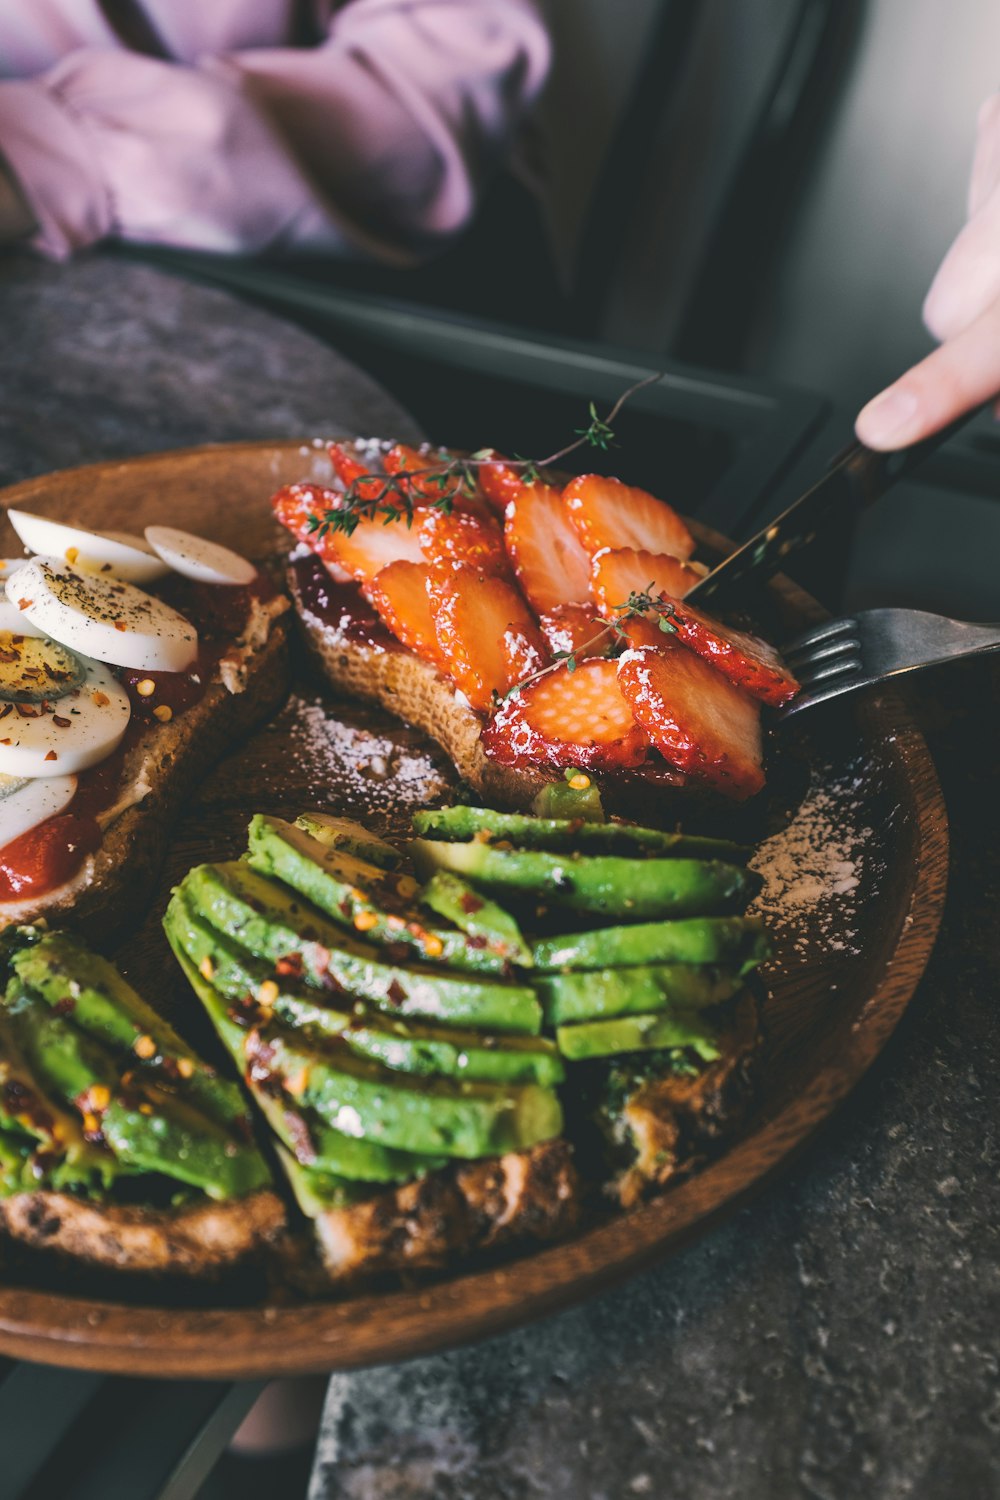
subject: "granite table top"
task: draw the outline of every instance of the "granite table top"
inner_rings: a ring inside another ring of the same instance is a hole
[[[1000,722],[1000,673],[989,658],[924,679],[912,705],[924,725],[943,780],[952,827],[952,875],[942,934],[918,995],[878,1064],[820,1140],[758,1199],[671,1260],[578,1308],[472,1348],[331,1379],[310,1500],[556,1500],[628,1500],[634,1496],[724,1500],[986,1497],[1000,1494],[1000,985],[1000,813],[996,769]],[[0,261],[0,485],[56,467],[204,442],[351,430],[418,436],[414,423],[372,380],[302,331],[231,298],[123,260],[91,257],[60,268],[11,255]]]

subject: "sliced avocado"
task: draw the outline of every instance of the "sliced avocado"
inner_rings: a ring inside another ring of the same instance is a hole
[[[589,823],[605,823],[605,814],[599,791],[595,783],[585,776],[586,786],[576,787],[572,785],[573,772],[569,772],[563,780],[546,783],[536,795],[532,803],[532,813],[539,819],[556,819],[583,820]]]
[[[425,877],[441,867],[461,874],[491,892],[518,894],[523,900],[626,919],[642,919],[719,914],[742,909],[759,887],[759,876],[732,864],[683,858],[637,860],[615,856],[562,855],[548,852],[498,849],[482,842],[452,843],[418,839],[410,846],[418,872]]]
[[[559,1083],[564,1073],[554,1045],[542,1038],[498,1035],[402,1020],[359,1004],[332,1002],[317,990],[274,979],[266,963],[256,959],[221,934],[199,924],[197,916],[188,912],[183,932],[178,926],[176,912],[169,921],[178,930],[182,947],[195,965],[204,965],[214,991],[248,1023],[272,1014],[289,1026],[310,1028],[328,1037],[340,1037],[352,1051],[394,1069],[420,1075],[437,1074],[483,1080]],[[263,1005],[256,997],[266,996]]]
[[[285,995],[275,1000],[274,1011],[285,1023],[329,1037],[338,1036],[354,1054],[371,1059],[392,1070],[416,1076],[441,1076],[489,1082],[533,1082],[549,1086],[562,1082],[564,1074],[555,1046],[546,1039],[504,1036],[397,1021],[373,1015],[342,1018],[306,995]]]
[[[720,1055],[714,1039],[716,1031],[697,1013],[670,1011],[622,1016],[611,1019],[557,1026],[556,1033],[559,1049],[568,1060],[576,1061],[644,1050],[690,1048],[704,1061],[712,1061]]]
[[[198,867],[177,888],[186,908],[212,927],[276,969],[276,977],[299,977],[323,990],[332,999],[363,999],[394,1017],[418,1016],[492,1030],[537,1035],[541,1028],[541,1011],[533,991],[526,986],[456,976],[422,967],[380,963],[372,950],[345,937],[303,901],[292,899],[282,887],[253,871],[241,861],[223,865]]]
[[[17,1193],[46,1185],[44,1171],[32,1172],[32,1155],[34,1143],[27,1137],[18,1132],[0,1129],[0,1200]]]
[[[59,1015],[15,977],[8,986],[8,1008],[19,1043],[33,1073],[69,1104],[94,1117],[94,1135],[99,1131],[117,1161],[128,1167],[154,1172],[203,1189],[210,1197],[221,1198],[244,1192],[268,1180],[268,1169],[255,1149],[180,1098],[145,1081],[123,1090],[112,1054],[65,1017]],[[100,1109],[94,1100],[96,1091],[103,1091],[108,1103]]]
[[[186,875],[178,887],[188,905],[203,915],[215,929],[225,932],[250,951],[263,958],[299,970],[311,982],[323,985],[327,982],[331,950],[364,963],[375,960],[377,950],[350,937],[301,898],[274,881],[252,870],[244,860],[197,866]]]
[[[569,970],[590,970],[631,965],[669,963],[704,964],[708,963],[739,964],[744,974],[768,957],[770,948],[762,920],[743,917],[695,917],[680,920],[605,928],[540,939],[532,946],[536,972],[548,974]]]
[[[78,1114],[43,1088],[31,1070],[15,1037],[14,1026],[5,1009],[0,1006],[0,1128],[26,1134],[38,1143],[50,1164],[61,1160],[64,1180],[75,1179],[77,1167],[83,1181],[96,1173],[104,1180],[114,1176],[114,1160],[85,1139]]]
[[[439,1079],[406,1081],[402,1076],[353,1056],[346,1047],[319,1043],[303,1046],[299,1034],[274,1024],[247,1038],[255,1071],[265,1067],[272,1078],[279,1079],[295,1100],[314,1110],[335,1129],[386,1145],[423,1153],[462,1158],[475,1158],[519,1151],[561,1133],[562,1113],[556,1094],[535,1084],[504,1087]]]
[[[299,1209],[306,1218],[315,1219],[332,1210],[343,1209],[372,1195],[373,1187],[368,1184],[351,1181],[324,1170],[304,1166],[287,1150],[279,1146],[275,1149],[281,1166],[286,1175]]]
[[[284,1147],[309,1169],[368,1182],[401,1182],[415,1179],[446,1164],[446,1158],[420,1155],[349,1136],[333,1129],[311,1110],[298,1108],[283,1091],[278,1096],[259,1085],[250,1074],[246,1081],[263,1116]],[[178,923],[167,925],[168,938],[180,966],[238,1066],[244,1068],[244,1029],[228,1020],[225,1001],[199,971],[197,965],[178,939]]]
[[[323,813],[304,813],[295,818],[295,826],[328,848],[339,850],[386,870],[392,870],[400,864],[402,856],[397,849],[368,830],[363,825],[352,820]]]
[[[120,1059],[127,1058],[127,1066],[145,1074],[177,1078],[179,1061],[183,1066],[185,1094],[213,1117],[225,1122],[246,1121],[246,1104],[237,1086],[211,1069],[155,1010],[145,1002],[108,961],[86,948],[79,940],[62,931],[45,934],[34,946],[22,950],[13,958],[13,966],[20,979],[60,1014],[71,1016],[75,1026],[108,1047]]]
[[[412,823],[418,838],[460,843],[477,838],[487,844],[502,839],[518,849],[600,855],[650,856],[707,859],[744,864],[752,851],[747,847],[728,841],[669,832],[625,822],[600,823],[565,817],[539,817],[461,805],[414,813]]]
[[[48,1147],[62,1149],[62,1143],[75,1139],[80,1134],[78,1119],[41,1090],[16,1039],[13,1024],[5,1009],[0,1008],[0,1128],[25,1133]]]
[[[0,1199],[19,1193],[43,1190],[89,1192],[100,1193],[109,1189],[117,1177],[124,1175],[121,1167],[109,1152],[89,1146],[86,1155],[61,1156],[54,1150],[38,1149],[38,1142],[16,1130],[0,1130]]]
[[[453,872],[440,869],[420,891],[420,903],[452,922],[478,944],[486,945],[505,960],[523,967],[530,967],[533,962],[532,953],[513,916]]]
[[[429,929],[409,902],[419,888],[411,876],[389,874],[338,850],[329,850],[291,823],[257,814],[250,823],[247,863],[260,873],[282,881],[351,933],[363,932],[367,941],[381,947],[392,946],[394,956],[461,970],[504,973],[506,956],[454,929]]]
[[[107,1089],[109,1097],[118,1089],[118,1070],[111,1055],[105,1048],[54,1011],[15,976],[8,984],[4,1004],[12,1025],[16,1041],[32,1075],[40,1082],[46,1093],[51,1092],[71,1107],[78,1108],[76,1101],[94,1087]]]
[[[141,1170],[160,1173],[197,1188],[216,1200],[244,1196],[270,1183],[270,1173],[260,1152],[248,1141],[240,1141],[202,1113],[149,1083],[140,1094],[114,1097],[101,1116],[101,1132],[118,1160]]]
[[[565,974],[537,979],[537,988],[549,1024],[553,1025],[649,1012],[700,1009],[724,1003],[741,987],[742,977],[739,969],[675,964],[663,964]]]

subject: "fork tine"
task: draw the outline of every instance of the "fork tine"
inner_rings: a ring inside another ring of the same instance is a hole
[[[784,657],[846,633],[857,633],[857,622],[852,618],[848,617],[825,622],[802,633],[786,642],[780,649],[781,655]]]
[[[859,685],[854,676],[843,678],[838,678],[818,687],[813,691],[801,692],[797,695],[777,713],[777,721],[782,722],[800,711],[811,708],[839,696],[854,691]]]
[[[861,649],[859,640],[853,636],[836,639],[811,650],[791,654],[784,659],[793,673],[823,661],[849,652],[858,653]]]
[[[810,668],[800,671],[798,679],[802,688],[811,689],[822,682],[835,678],[852,681],[861,675],[863,670],[860,658],[856,654],[842,658],[819,663],[814,671]]]

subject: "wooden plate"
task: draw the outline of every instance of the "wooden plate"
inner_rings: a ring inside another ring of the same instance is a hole
[[[787,816],[804,794],[794,768],[812,767],[813,784],[791,832],[778,833],[770,875],[784,887],[765,1021],[767,1035],[761,1103],[741,1138],[704,1170],[647,1205],[594,1226],[569,1242],[412,1289],[309,1303],[278,1298],[235,1306],[227,1286],[199,1293],[197,1305],[115,1282],[108,1293],[70,1289],[63,1274],[0,1287],[0,1352],[72,1367],[143,1374],[240,1378],[345,1368],[411,1356],[486,1335],[586,1296],[667,1252],[734,1207],[798,1150],[848,1093],[880,1051],[913,993],[934,942],[946,888],[947,830],[943,803],[928,749],[893,699],[888,696],[827,712],[800,735],[774,793],[777,813]],[[449,769],[421,737],[386,718],[345,704],[324,711],[303,682],[280,717],[227,759],[210,779],[178,831],[160,896],[194,861],[238,852],[250,811],[295,812],[308,803],[357,811],[358,801],[370,802],[379,827],[404,827],[409,805],[449,785]],[[263,443],[198,449],[57,473],[6,490],[3,502],[99,527],[134,531],[166,519],[260,557],[278,541],[265,501],[280,482],[328,472],[321,444]],[[142,931],[127,938],[118,956],[133,979],[167,1008],[185,1004],[157,929],[162,898]],[[776,637],[821,613],[807,596],[780,580],[762,604],[763,623]],[[2,555],[17,555],[17,543],[7,526]],[[198,1020],[188,1008],[183,1021],[193,1036]],[[710,552],[720,539],[699,534]]]

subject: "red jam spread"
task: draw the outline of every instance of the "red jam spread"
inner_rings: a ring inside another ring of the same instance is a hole
[[[11,901],[39,896],[69,881],[86,858],[100,847],[102,836],[100,827],[93,817],[75,814],[72,802],[68,811],[41,822],[0,850],[0,900]]]
[[[341,583],[332,578],[319,558],[312,553],[293,558],[289,565],[302,609],[346,641],[386,651],[398,651],[404,649],[382,622],[377,613],[354,582]]]
[[[132,707],[131,721],[119,748],[102,762],[79,775],[76,792],[64,812],[38,824],[0,849],[0,902],[37,898],[72,880],[87,857],[99,849],[103,838],[97,816],[111,806],[118,795],[126,756],[149,727],[184,712],[200,700],[214,674],[218,662],[246,624],[253,599],[268,600],[277,592],[268,576],[259,573],[247,586],[206,585],[172,574],[152,591],[186,616],[199,630],[199,653],[191,667],[180,673],[119,668],[113,671],[128,692]],[[169,714],[155,712],[158,708],[169,709]]]

